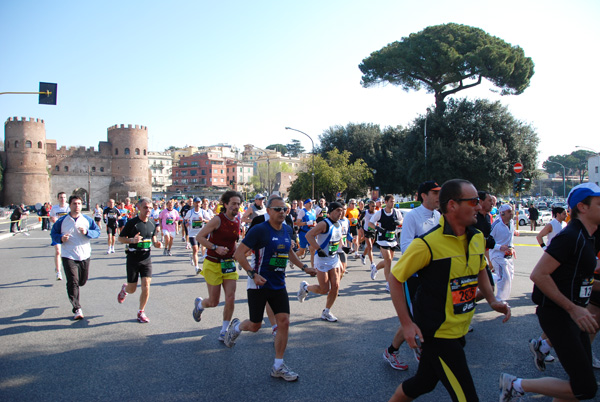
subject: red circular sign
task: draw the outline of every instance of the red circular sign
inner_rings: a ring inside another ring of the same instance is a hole
[[[523,167],[522,163],[515,163],[513,167],[515,173],[521,173],[523,171]]]

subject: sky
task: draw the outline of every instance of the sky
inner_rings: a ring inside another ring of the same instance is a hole
[[[37,95],[0,95],[0,118],[6,121],[10,116],[44,118],[47,138],[57,140],[58,146],[96,146],[106,140],[107,128],[115,124],[135,124],[148,126],[150,151],[160,151],[170,146],[230,144],[240,147],[247,143],[260,147],[299,140],[308,152],[313,148],[308,137],[285,129],[286,125],[309,134],[318,146],[320,136],[327,128],[355,123],[374,123],[382,126],[407,126],[434,104],[433,93],[406,91],[391,85],[363,89],[358,64],[372,52],[428,26],[452,22],[474,26],[524,49],[525,55],[533,59],[536,69],[529,88],[520,96],[498,96],[486,84],[457,93],[455,98],[485,98],[505,104],[516,118],[534,126],[540,140],[538,164],[551,155],[571,153],[577,145],[600,151],[600,136],[595,124],[598,105],[596,76],[600,62],[600,2],[593,0],[556,1],[552,0],[507,0],[502,2],[459,0],[401,1],[397,0],[244,1],[62,1],[2,0],[0,6],[0,91],[37,91],[39,81],[58,83],[58,105],[38,105]]]

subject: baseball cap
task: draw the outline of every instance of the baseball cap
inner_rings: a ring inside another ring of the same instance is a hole
[[[310,203],[314,202],[310,199],[311,198],[307,199],[304,201],[304,204]]]
[[[419,185],[417,193],[417,197],[419,201],[422,201],[421,193],[427,193],[432,190],[437,190],[437,191],[441,190],[441,187],[437,182],[433,181],[425,181]]]
[[[500,214],[501,213],[510,210],[512,210],[512,208],[510,204],[502,204],[499,209]]]
[[[570,208],[574,208],[578,203],[583,201],[586,198],[590,196],[600,196],[600,187],[593,183],[587,182],[574,187],[569,193],[567,200],[567,202]]]
[[[265,196],[263,194],[259,193],[257,195],[256,193],[255,200],[261,200],[265,198]]]
[[[199,197],[195,197],[193,200],[193,202],[202,202],[202,199]]]

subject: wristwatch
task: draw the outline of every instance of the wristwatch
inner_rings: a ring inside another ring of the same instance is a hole
[[[212,249],[214,251],[219,247],[215,244],[213,244]]]
[[[250,279],[254,279],[256,272],[255,270],[250,270],[246,272],[248,273],[247,274]]]

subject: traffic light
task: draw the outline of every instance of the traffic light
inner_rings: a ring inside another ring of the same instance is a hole
[[[57,83],[50,83],[40,82],[39,87],[39,104],[56,105],[57,101]]]
[[[526,184],[530,182],[530,179],[525,178],[521,178],[523,179],[520,179],[519,188],[519,192],[522,192],[524,189]]]
[[[515,178],[513,182],[513,193],[516,193],[520,192],[522,178]]]

